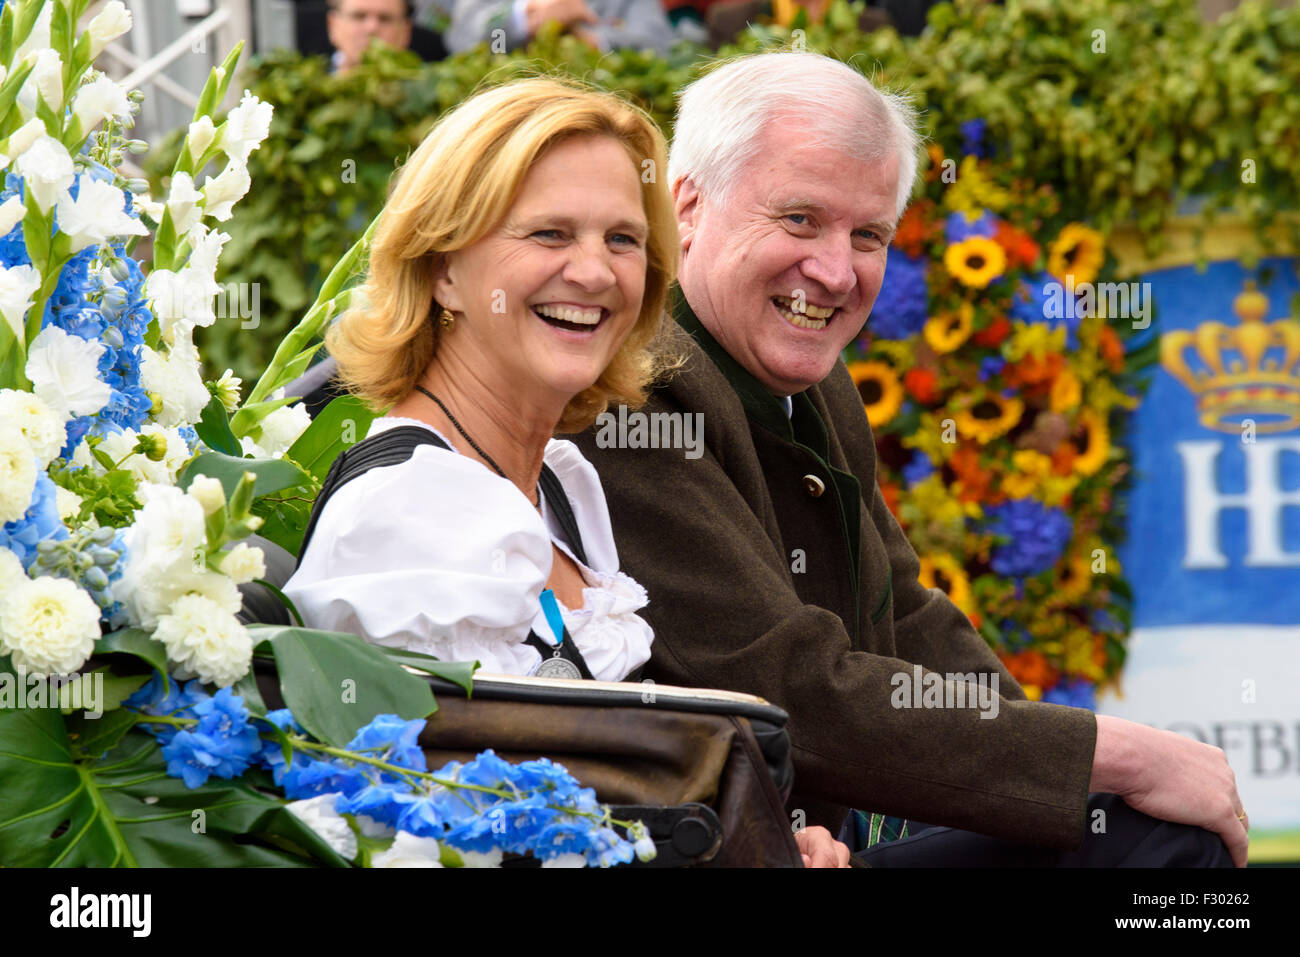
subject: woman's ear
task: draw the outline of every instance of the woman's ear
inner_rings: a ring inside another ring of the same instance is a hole
[[[455,312],[463,312],[458,288],[454,280],[451,259],[449,253],[438,256],[433,267],[434,289],[433,299],[442,307]]]

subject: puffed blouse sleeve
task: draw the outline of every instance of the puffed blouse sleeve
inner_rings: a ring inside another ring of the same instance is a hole
[[[538,610],[540,594],[553,566],[551,541],[541,518],[511,484],[458,454],[432,446],[419,446],[407,462],[371,470],[344,485],[324,506],[310,545],[285,590],[310,628],[356,633],[377,644],[421,652],[446,660],[480,660],[484,671],[527,674],[541,661],[537,652],[524,643]]]

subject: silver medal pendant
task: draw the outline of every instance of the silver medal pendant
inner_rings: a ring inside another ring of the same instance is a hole
[[[546,659],[542,662],[535,673],[536,676],[552,678],[575,679],[581,679],[581,674],[576,665],[564,658],[557,655]]]

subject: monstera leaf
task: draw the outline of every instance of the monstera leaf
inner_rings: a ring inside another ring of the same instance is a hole
[[[200,866],[204,867],[348,865],[286,809],[280,801],[259,791],[271,787],[270,776],[252,770],[235,781],[212,780],[200,788],[188,789],[180,779],[169,776],[154,737],[136,728],[127,712],[113,711],[96,720],[64,716],[57,708],[10,708],[0,713],[0,864],[6,867]]]

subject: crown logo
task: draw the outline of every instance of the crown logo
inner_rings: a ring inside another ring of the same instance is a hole
[[[1160,362],[1167,371],[1185,385],[1196,398],[1199,421],[1205,428],[1239,434],[1244,419],[1251,419],[1259,433],[1285,432],[1300,425],[1300,321],[1294,318],[1263,322],[1268,309],[1268,296],[1257,290],[1254,281],[1247,280],[1242,292],[1234,299],[1233,309],[1241,323],[1234,327],[1215,321],[1204,322],[1193,330],[1178,330],[1163,334],[1160,341]]]

